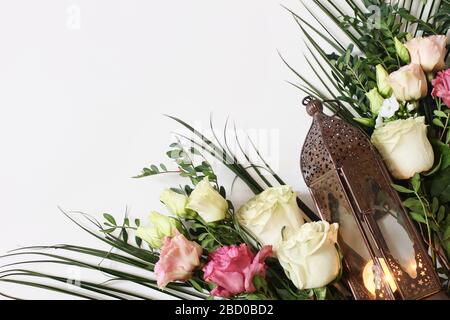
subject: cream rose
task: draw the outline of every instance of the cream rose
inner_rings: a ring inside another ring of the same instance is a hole
[[[372,142],[378,150],[386,163],[393,176],[398,179],[408,179],[419,173],[430,170],[434,163],[434,155],[432,147],[427,137],[427,128],[424,117],[412,118],[390,122],[381,127],[377,128],[372,135]]]
[[[188,199],[186,208],[191,210],[199,214],[206,223],[211,223],[223,220],[226,216],[228,209],[228,203],[213,187],[210,183],[208,178],[204,178],[200,183],[198,183],[195,189],[191,194]]]
[[[420,65],[425,72],[429,72],[438,71],[442,70],[445,66],[445,62],[447,39],[446,35],[436,35],[423,38],[424,37],[419,37],[409,40],[405,45],[408,50],[410,54],[412,63]]]
[[[157,249],[161,248],[165,237],[170,237],[178,232],[179,223],[176,219],[160,214],[156,212],[152,212],[149,216],[149,220],[151,224],[149,227],[139,227],[136,232],[136,236],[142,239],[148,243],[152,248]]]
[[[427,95],[428,91],[428,87],[426,77],[420,65],[416,64],[411,64],[401,68],[397,71],[390,74],[389,78],[389,82],[393,90],[395,97],[400,101],[414,101],[418,100]]]
[[[336,248],[338,225],[334,224],[331,225],[326,221],[317,222],[304,224],[299,230],[287,231],[284,235],[284,240],[275,247],[277,252],[279,261],[286,274],[296,287],[301,290],[319,288],[324,287],[336,279],[339,274],[341,264],[340,257]]]
[[[252,199],[239,209],[237,213],[237,218],[240,224],[253,235],[263,245],[275,245],[282,239],[282,231],[284,228],[293,229],[297,229],[304,224],[303,215],[296,202],[296,195],[292,188],[287,186],[280,186],[282,187],[272,188],[267,190]]]
[[[186,207],[188,199],[185,195],[181,194],[169,189],[166,189],[161,193],[160,200],[163,204],[164,203],[168,210],[173,214],[183,218],[187,216]]]

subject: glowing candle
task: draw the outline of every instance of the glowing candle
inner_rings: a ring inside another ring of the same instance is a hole
[[[363,271],[363,278],[364,284],[368,291],[373,295],[375,295],[376,291],[375,282],[373,271],[373,267],[374,265],[373,261],[370,261],[365,267]],[[397,291],[397,287],[396,283],[393,278],[384,259],[379,259],[381,265],[383,270],[384,276],[385,281],[388,283],[392,291],[393,292]]]

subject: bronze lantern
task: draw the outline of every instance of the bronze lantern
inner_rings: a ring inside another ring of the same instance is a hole
[[[397,193],[392,187],[390,175],[378,153],[371,144],[367,136],[359,129],[334,116],[328,116],[323,113],[322,102],[308,97],[304,102],[309,115],[313,117],[313,122],[305,142],[301,156],[301,167],[305,182],[308,186],[322,219],[332,222],[336,222],[340,224],[339,243],[344,255],[345,278],[356,300],[411,300],[427,298],[439,292],[441,288],[439,278],[421,241]]]

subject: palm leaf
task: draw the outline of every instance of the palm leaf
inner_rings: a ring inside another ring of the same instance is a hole
[[[322,4],[321,0],[312,0],[319,9],[338,27],[343,33],[345,35],[351,40],[360,51],[364,51],[363,49],[364,47],[360,41],[358,39],[352,32],[359,33],[359,30],[354,28],[347,28],[343,26],[343,25],[337,16],[332,13],[327,7]],[[306,3],[302,0],[300,0],[304,7],[307,8]]]
[[[285,9],[290,13],[297,19],[307,26],[309,28],[312,30],[329,44],[337,51],[342,54],[345,52],[345,47],[342,46],[342,45],[333,35],[323,24],[316,16],[313,16],[317,22],[325,31],[328,35],[328,36],[325,35],[301,17],[295,13],[295,12],[284,6],[282,7]],[[309,8],[305,8],[311,13],[312,14]]]
[[[122,300],[126,299],[124,297],[129,297],[141,299],[149,299],[147,297],[125,290],[109,287],[104,285],[86,281],[78,280],[73,285],[80,288],[116,299]],[[7,271],[7,274],[3,275],[4,278],[19,276],[34,277],[42,279],[47,279],[56,281],[67,285],[73,283],[73,279],[42,273],[37,272],[24,269],[13,269]],[[5,272],[0,272],[0,274],[5,273]]]

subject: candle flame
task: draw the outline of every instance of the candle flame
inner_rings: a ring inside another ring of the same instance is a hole
[[[374,264],[371,260],[365,267],[363,271],[363,278],[364,284],[368,291],[373,295],[377,294],[376,293],[375,281],[374,277],[373,268]],[[397,286],[395,281],[391,274],[387,265],[384,259],[379,259],[379,260],[383,270],[384,276],[385,281],[388,283],[393,293],[394,292],[398,290]]]

